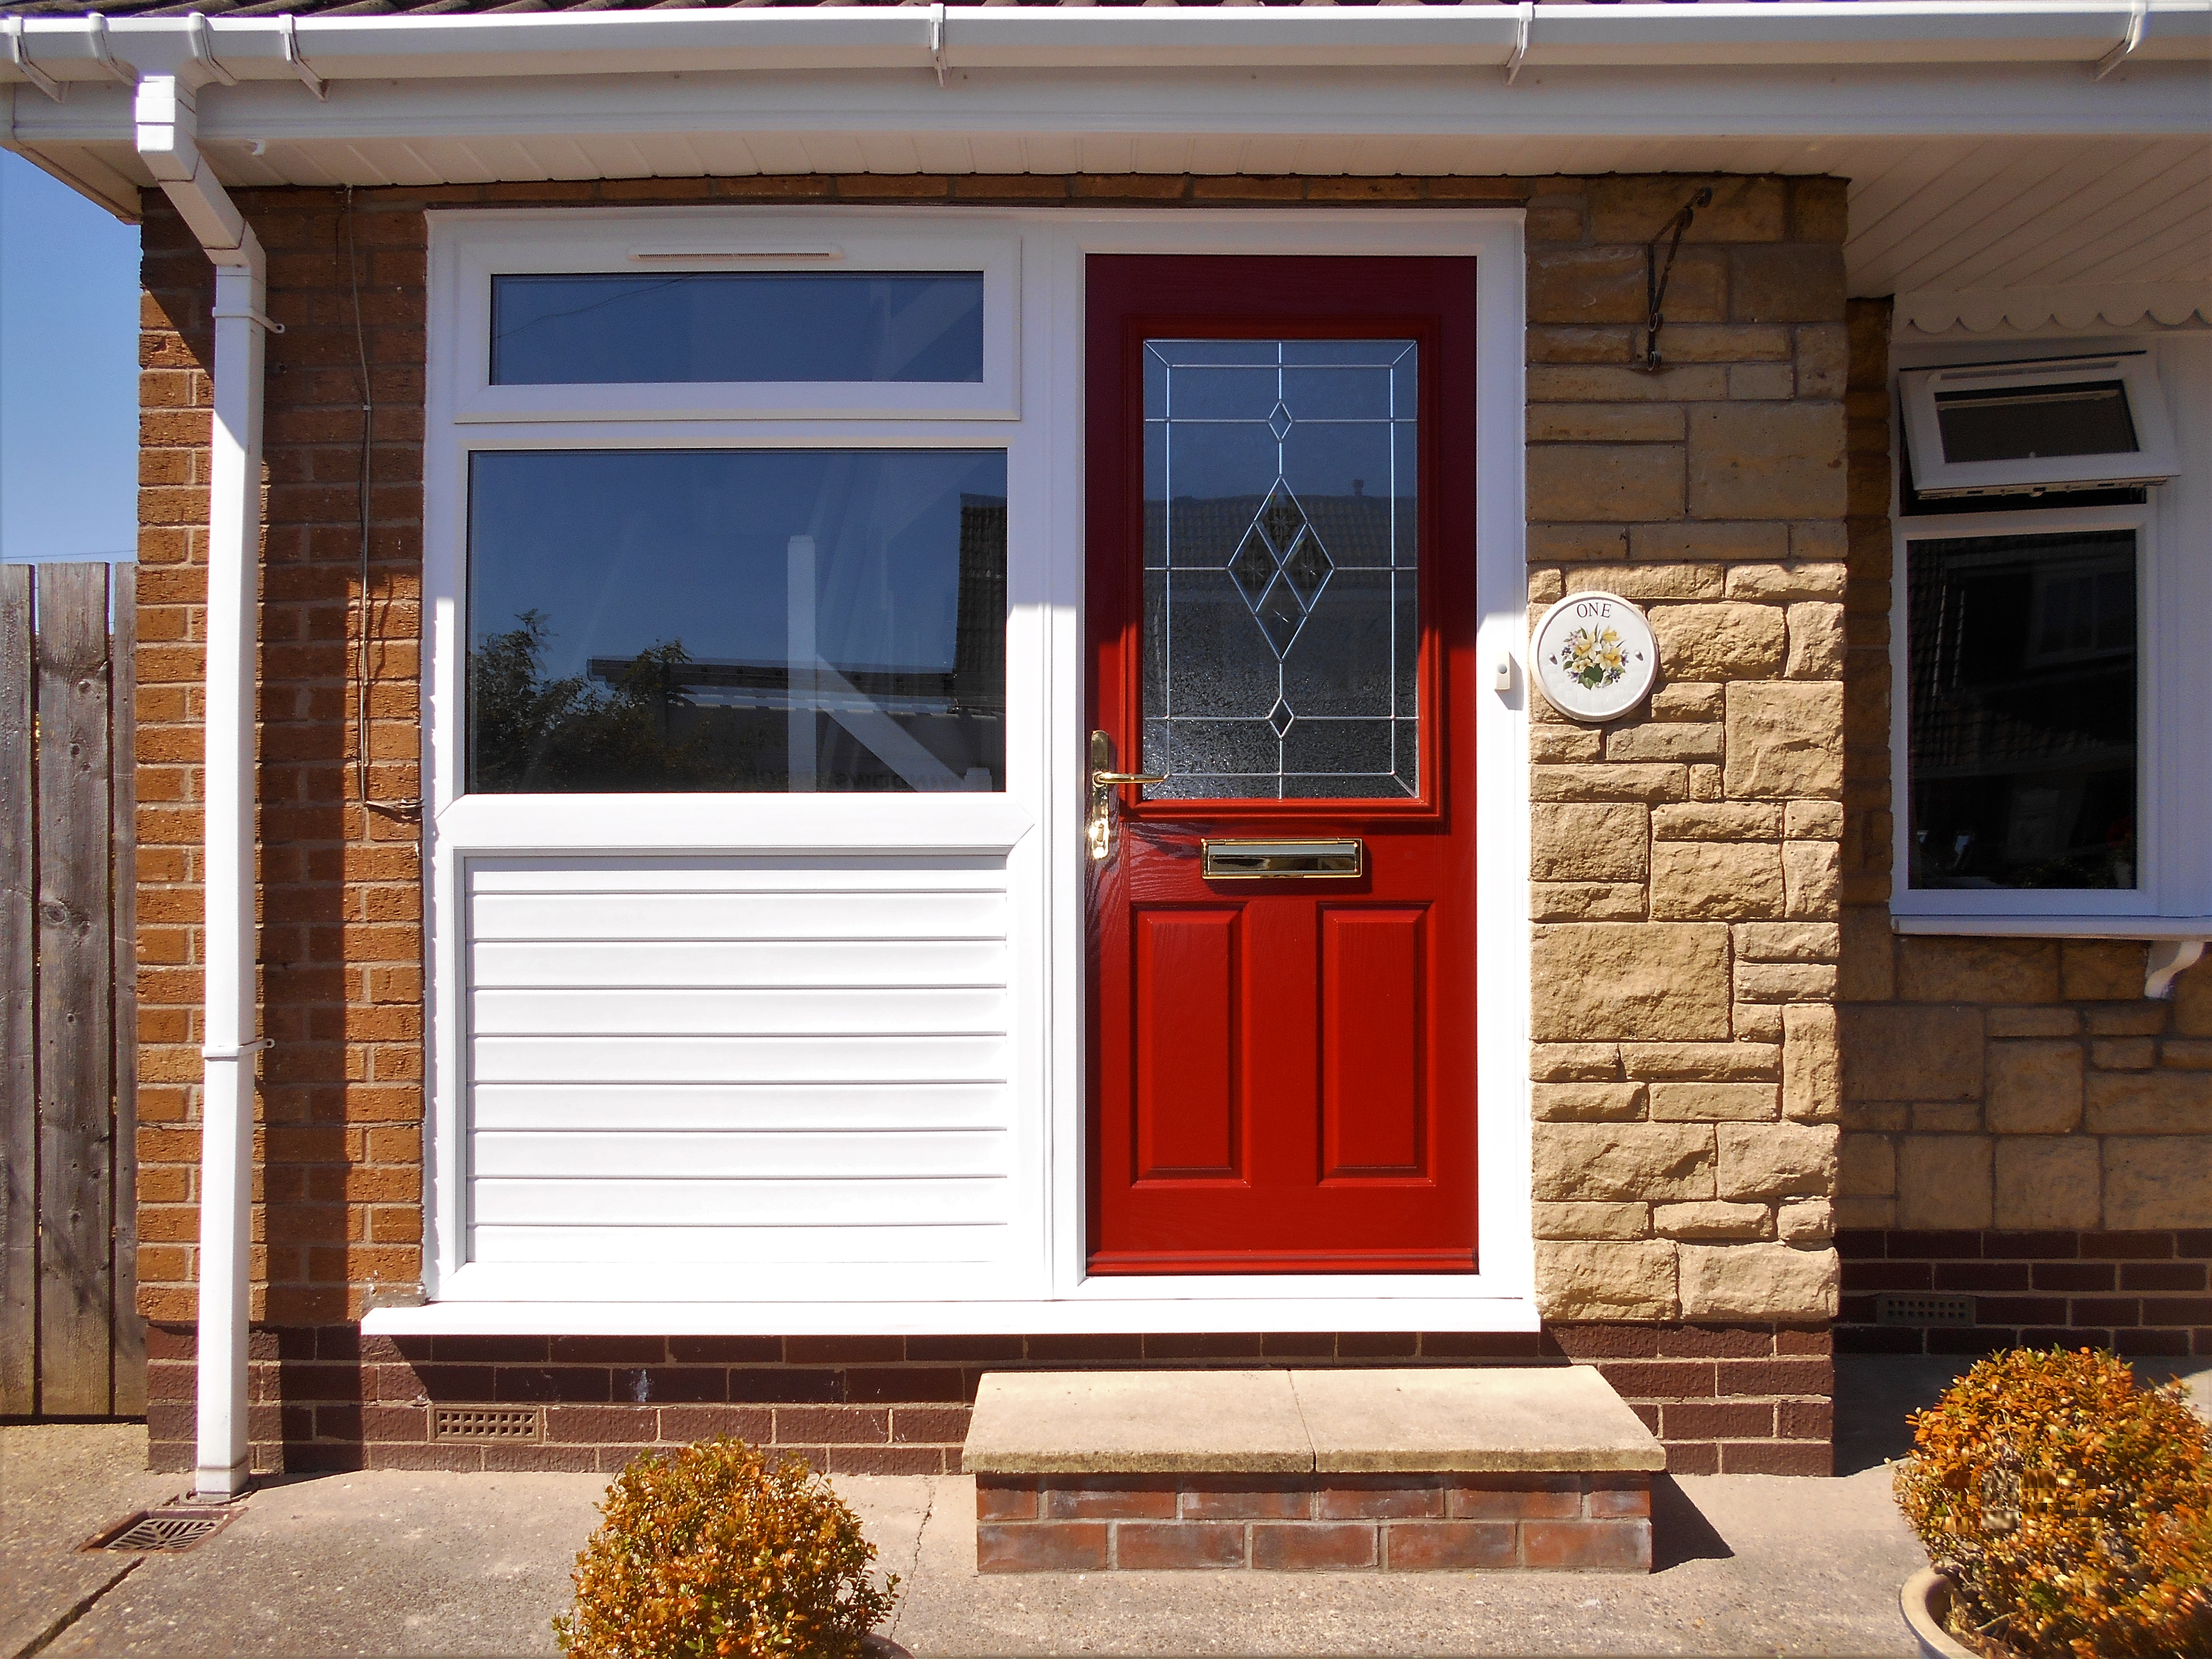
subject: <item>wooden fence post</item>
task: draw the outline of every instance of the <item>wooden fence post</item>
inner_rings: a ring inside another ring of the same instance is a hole
[[[102,562],[42,564],[38,572],[39,1107],[40,1413],[46,1416],[105,1416],[111,1413],[113,1276],[112,937],[110,913],[111,879],[107,567]]]
[[[0,1415],[29,1416],[36,1407],[37,1261],[37,1113],[34,1014],[36,854],[33,835],[33,631],[31,567],[0,565],[0,1140],[8,1154],[0,1162]]]

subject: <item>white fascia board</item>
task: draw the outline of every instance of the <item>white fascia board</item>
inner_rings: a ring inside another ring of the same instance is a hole
[[[947,7],[940,46],[927,7],[834,7],[413,16],[315,15],[297,19],[294,40],[313,75],[328,81],[772,70],[935,68],[1012,68],[1504,64],[1515,47],[1516,13],[1509,7],[1105,8]],[[1546,5],[1536,15],[1526,64],[1625,66],[2043,63],[2094,64],[2127,33],[2133,0],[1785,0],[1781,3]],[[266,17],[212,19],[209,36],[224,73],[247,80],[296,80],[283,24]],[[147,73],[202,73],[186,18],[118,18],[106,30],[111,52]],[[27,19],[26,46],[42,71],[63,81],[106,78],[112,74],[83,18]],[[2212,57],[2212,0],[2151,0],[2148,31],[2134,60]],[[26,79],[13,65],[0,64],[0,80]]]
[[[1659,78],[1621,70],[1545,70],[1509,88],[1498,76],[1439,68],[1232,70],[1012,70],[963,73],[942,88],[928,73],[834,72],[773,76],[719,73],[339,84],[319,103],[296,83],[256,82],[204,91],[199,128],[218,171],[227,173],[241,143],[331,147],[313,183],[343,179],[353,143],[445,139],[551,139],[576,136],[851,134],[1039,137],[1164,133],[1310,137],[1772,138],[1815,142],[1875,138],[2203,136],[2212,123],[2206,77],[2191,66],[2149,66],[2135,71],[2122,97],[2074,65],[1972,66],[1832,70],[1680,70]],[[128,89],[86,88],[61,104],[19,92],[15,136],[19,145],[128,147],[131,131]]]

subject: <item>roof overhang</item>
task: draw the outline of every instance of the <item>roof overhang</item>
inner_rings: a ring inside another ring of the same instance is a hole
[[[2134,304],[2118,287],[2158,291],[2135,315],[2212,311],[2212,0],[1820,0],[1817,3],[1294,7],[841,7],[377,16],[23,20],[21,66],[0,57],[7,143],[127,216],[146,177],[133,149],[130,82],[158,73],[198,88],[202,149],[229,185],[417,184],[773,173],[1828,173],[1853,179],[1851,278],[1855,292],[1964,294],[1960,319],[1993,314],[1991,293],[2063,289],[2052,307],[2105,316]]]

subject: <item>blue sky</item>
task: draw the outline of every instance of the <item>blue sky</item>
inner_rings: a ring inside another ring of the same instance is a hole
[[[130,558],[135,555],[138,233],[12,153],[0,152],[0,560]]]

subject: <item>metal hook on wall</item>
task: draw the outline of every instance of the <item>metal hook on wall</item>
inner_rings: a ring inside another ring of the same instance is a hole
[[[1647,304],[1645,356],[1641,367],[1648,372],[1656,372],[1662,365],[1658,340],[1664,324],[1662,308],[1673,268],[1682,238],[1694,218],[1696,210],[1711,204],[1713,190],[1709,185],[1699,189],[1646,246]],[[1663,265],[1658,259],[1658,246],[1662,240],[1668,243]]]

